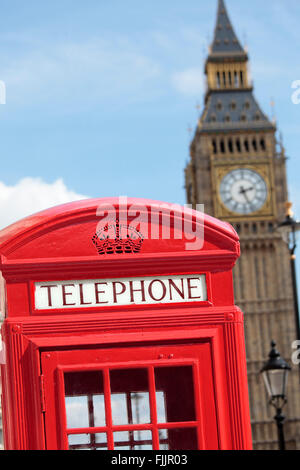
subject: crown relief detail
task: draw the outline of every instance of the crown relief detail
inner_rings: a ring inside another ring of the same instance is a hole
[[[107,224],[96,232],[92,238],[92,241],[96,248],[99,255],[112,254],[123,254],[140,253],[144,239],[143,235],[134,227],[122,223],[118,220],[110,224]]]

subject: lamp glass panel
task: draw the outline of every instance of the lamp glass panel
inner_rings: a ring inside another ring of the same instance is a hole
[[[270,370],[265,373],[267,377],[265,379],[265,383],[267,380],[268,384],[267,387],[270,397],[283,396],[285,396],[286,380],[286,376],[288,371],[285,369],[278,369],[274,370]]]
[[[294,233],[295,241],[299,240],[300,222],[296,222],[292,225],[282,225],[278,227],[277,226],[277,230],[281,235],[282,239],[288,244],[291,242],[293,235],[292,235],[294,230]]]

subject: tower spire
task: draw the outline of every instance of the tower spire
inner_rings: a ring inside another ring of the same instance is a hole
[[[216,56],[220,55],[224,57],[225,56],[234,56],[238,55],[247,56],[246,52],[241,45],[236,35],[231,22],[225,5],[224,0],[218,0],[218,5],[217,18],[215,30],[214,37],[211,47],[210,55]]]
[[[207,88],[205,96],[205,110],[202,115],[199,122],[199,129],[205,131],[209,129],[227,129],[231,131],[233,129],[240,130],[245,128],[264,129],[274,129],[274,125],[261,110],[253,95],[253,88],[252,84],[249,80],[248,65],[248,57],[247,52],[243,48],[236,35],[228,15],[224,0],[218,0],[217,18],[214,36],[210,51],[205,64],[205,73],[207,77]]]

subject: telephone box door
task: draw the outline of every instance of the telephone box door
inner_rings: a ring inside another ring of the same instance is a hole
[[[154,344],[150,346],[42,352],[41,358],[44,387],[44,398],[46,443],[47,449],[132,450],[180,450],[219,449],[214,384],[210,343],[204,341],[197,344],[165,345]]]

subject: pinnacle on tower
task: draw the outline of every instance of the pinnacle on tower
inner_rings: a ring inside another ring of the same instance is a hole
[[[217,20],[215,29],[214,38],[211,47],[210,55],[216,56],[220,55],[224,57],[225,56],[239,55],[247,56],[246,52],[241,45],[236,35],[228,15],[224,0],[218,0],[218,5]]]

